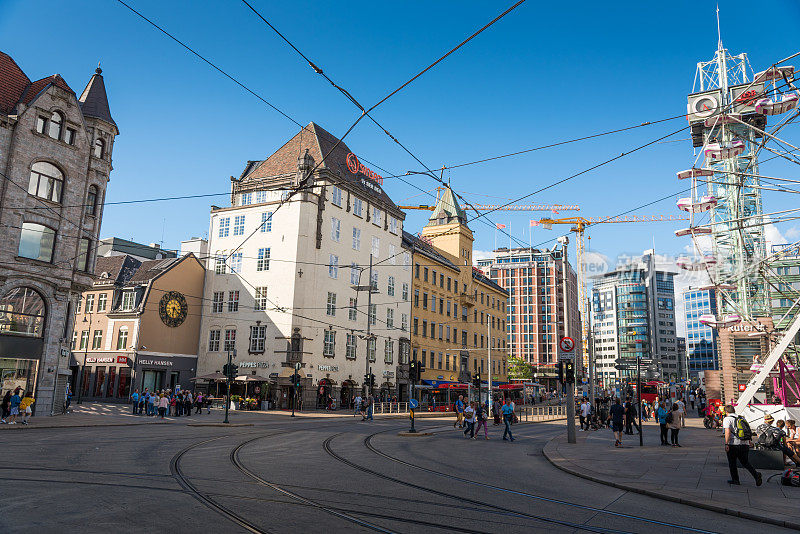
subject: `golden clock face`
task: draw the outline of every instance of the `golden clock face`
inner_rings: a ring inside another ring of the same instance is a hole
[[[171,327],[176,327],[181,325],[184,321],[187,315],[188,308],[185,297],[180,292],[170,291],[163,296],[160,302],[159,310],[161,319],[164,324]]]

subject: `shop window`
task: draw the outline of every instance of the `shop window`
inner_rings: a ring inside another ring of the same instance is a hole
[[[106,389],[106,397],[113,397],[114,395],[116,375],[116,367],[111,366],[109,369],[107,378],[108,386]]]
[[[130,384],[131,374],[131,369],[128,367],[121,367],[119,370],[119,377],[116,398],[127,399],[129,395]]]
[[[34,337],[42,337],[44,324],[46,316],[46,310],[44,300],[38,292],[28,287],[17,287],[6,293],[0,300],[0,332],[17,334]]]
[[[95,370],[95,379],[94,396],[99,397],[103,395],[104,388],[106,376],[106,366],[98,366]]]

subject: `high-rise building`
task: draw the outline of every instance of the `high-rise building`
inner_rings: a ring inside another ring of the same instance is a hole
[[[592,277],[594,281],[592,298],[594,349],[596,376],[606,385],[614,385],[619,381],[633,380],[637,375],[637,359],[641,359],[643,377],[667,380],[678,380],[680,370],[678,360],[677,339],[675,323],[674,273],[657,269],[654,250],[645,252],[641,259],[619,266],[613,271]]]
[[[689,287],[683,291],[683,299],[685,311],[686,335],[686,351],[690,377],[696,377],[699,371],[714,371],[719,370],[717,333],[715,329],[700,322],[700,317],[708,314],[717,315],[716,294],[714,290]]]
[[[0,51],[0,225],[4,230],[0,246],[0,391],[5,392],[19,387],[35,396],[34,412],[44,415],[62,413],[70,374],[69,345],[76,302],[81,293],[91,285],[107,187],[112,166],[112,154],[118,129],[110,113],[103,77],[98,67],[79,97],[58,73],[32,82],[11,57]]]
[[[775,258],[769,263],[770,267],[766,275],[770,288],[770,294],[774,327],[779,330],[783,330],[787,328],[800,309],[800,304],[795,304],[800,296],[800,245],[794,244],[792,245],[773,245],[771,249],[771,256]]]
[[[541,250],[530,248],[501,248],[494,251],[492,258],[477,261],[478,266],[495,282],[510,293],[507,310],[508,352],[510,357],[520,359],[532,365],[537,380],[551,388],[556,386],[558,345],[560,338],[566,335],[573,338],[576,343],[576,354],[582,354],[581,327],[579,310],[576,273],[568,262],[565,267],[563,249]],[[564,326],[565,301],[564,294],[564,274],[566,268],[566,280],[568,324],[566,332]]]

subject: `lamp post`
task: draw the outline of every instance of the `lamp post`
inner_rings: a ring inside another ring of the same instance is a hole
[[[84,349],[84,359],[82,363],[81,370],[79,377],[78,390],[78,398],[76,402],[78,404],[82,404],[83,385],[85,373],[86,361],[88,354],[89,339],[91,334],[92,318],[92,313],[88,312],[89,317],[89,321],[87,321],[86,317],[83,318],[83,323],[89,323],[88,328],[86,342]]]

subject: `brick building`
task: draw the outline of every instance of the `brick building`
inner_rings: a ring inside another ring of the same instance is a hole
[[[118,129],[111,116],[101,69],[97,69],[79,97],[58,73],[32,82],[11,57],[0,51],[0,221],[4,238],[0,244],[0,390],[4,391],[18,387],[33,392],[37,400],[33,409],[40,414],[62,413],[69,372],[69,339],[74,306],[81,292],[90,286],[107,185],[112,167],[112,150]]]

